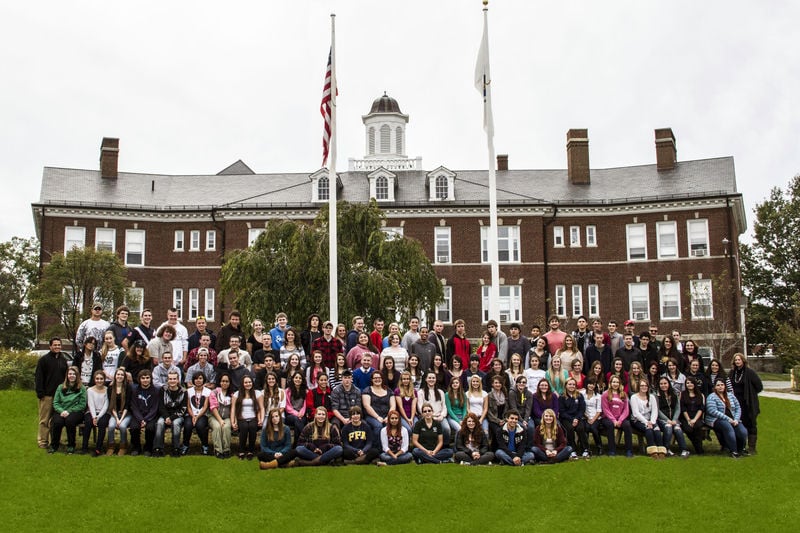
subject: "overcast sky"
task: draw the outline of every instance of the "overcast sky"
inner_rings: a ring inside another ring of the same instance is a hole
[[[347,158],[365,154],[362,115],[367,113],[373,100],[387,91],[411,119],[406,133],[408,156],[422,156],[424,168],[483,169],[487,164],[480,98],[472,81],[482,24],[481,0],[364,0],[268,2],[152,1],[33,1],[1,3],[0,10],[0,64],[3,68],[0,140],[0,181],[5,193],[0,218],[0,240],[34,234],[30,204],[38,200],[43,166],[97,169],[102,136],[120,137],[120,171],[174,174],[214,174],[240,158],[257,172],[313,172],[320,167],[322,120],[318,110],[330,38],[330,13],[335,11],[338,79],[339,171],[347,169]],[[508,153],[510,169],[566,168],[565,135],[568,128],[588,128],[592,169],[654,163],[654,128],[673,127],[680,161],[732,155],[751,228],[753,206],[800,171],[800,47],[796,39],[800,1],[674,0],[670,2],[491,0],[489,26],[497,153]]]

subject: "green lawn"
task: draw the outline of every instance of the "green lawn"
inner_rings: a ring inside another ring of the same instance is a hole
[[[758,456],[735,461],[717,454],[656,462],[648,458],[605,457],[560,465],[517,468],[407,465],[398,467],[350,466],[258,471],[257,463],[192,456],[182,458],[104,457],[49,455],[36,447],[36,399],[31,392],[0,391],[0,486],[3,496],[0,511],[5,531],[67,531],[71,529],[121,531],[269,530],[274,531],[378,531],[400,528],[411,531],[556,530],[583,530],[589,522],[593,531],[619,531],[628,528],[667,531],[761,531],[790,529],[800,515],[797,492],[800,469],[800,402],[763,398]]]
[[[762,381],[784,381],[788,382],[791,381],[791,376],[787,373],[774,373],[760,372],[758,375]]]

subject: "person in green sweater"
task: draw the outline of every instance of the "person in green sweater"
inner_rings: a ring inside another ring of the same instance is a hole
[[[76,428],[83,420],[83,416],[87,406],[87,399],[86,390],[82,385],[78,367],[70,366],[67,371],[63,385],[56,390],[53,402],[54,414],[52,425],[51,445],[48,453],[55,453],[59,447],[62,430],[66,426],[67,438],[67,453],[71,454],[75,452],[76,438]]]
[[[450,381],[445,398],[446,409],[448,414],[446,422],[450,425],[452,434],[456,434],[460,430],[462,422],[468,412],[469,405],[459,377],[453,377]]]

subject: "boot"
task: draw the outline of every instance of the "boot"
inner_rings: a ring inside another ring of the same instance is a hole
[[[646,451],[647,455],[654,459],[658,459],[659,454],[658,447],[656,446],[647,446]]]
[[[666,458],[667,450],[665,446],[659,446],[657,447],[658,453],[658,458],[662,460]]]
[[[268,462],[260,461],[259,463],[259,467],[261,470],[265,470],[277,468],[278,465],[277,460],[273,460]]]
[[[749,453],[752,455],[756,455],[757,434],[751,434],[749,435],[748,436],[748,443]]]
[[[127,453],[127,448],[128,448],[127,444],[120,444],[118,452],[118,456],[125,456]]]
[[[319,466],[321,463],[321,456],[317,456],[311,461],[309,466]]]
[[[363,464],[366,462],[367,456],[366,454],[360,456],[354,460],[354,464]]]
[[[314,464],[312,460],[299,459],[295,459],[296,463],[299,466],[314,466]]]
[[[106,454],[104,455],[109,456],[113,456],[115,453],[115,448],[113,444],[107,447]]]

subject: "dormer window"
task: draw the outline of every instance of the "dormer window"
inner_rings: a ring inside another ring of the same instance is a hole
[[[450,201],[455,200],[454,187],[455,173],[444,167],[440,167],[426,175],[428,178],[429,200],[434,201]]]
[[[313,202],[327,202],[330,198],[331,191],[330,186],[330,181],[328,175],[328,169],[322,168],[310,176],[312,189],[311,200]]]
[[[396,175],[382,167],[380,167],[368,175],[370,187],[370,197],[380,202],[389,202],[395,200],[395,195]]]

